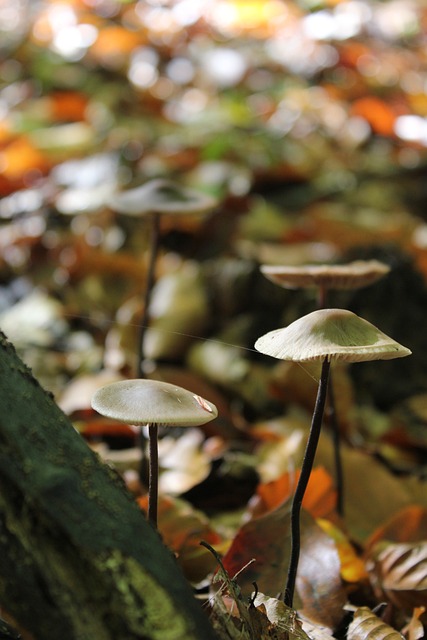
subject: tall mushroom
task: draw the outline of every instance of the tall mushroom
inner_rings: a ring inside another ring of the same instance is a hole
[[[138,187],[117,193],[110,199],[109,204],[112,209],[120,213],[135,217],[143,216],[148,218],[151,228],[151,236],[144,297],[143,314],[139,326],[138,348],[136,368],[137,377],[143,377],[144,337],[148,322],[149,304],[154,281],[155,267],[160,241],[160,220],[163,215],[201,215],[212,211],[217,205],[217,201],[212,197],[192,189],[183,187],[171,181],[163,179],[154,179]]]
[[[317,290],[317,309],[327,308],[328,295],[331,290],[348,290],[361,288],[371,285],[389,273],[390,267],[386,264],[377,260],[358,260],[345,264],[315,264],[296,266],[268,265],[261,265],[260,270],[266,278],[284,288],[290,289],[307,288],[313,288]],[[336,412],[332,376],[330,375],[328,387],[328,397],[330,412],[330,420],[333,439],[337,495],[337,511],[342,517],[344,513],[344,494],[342,465],[340,447],[340,435]]]
[[[158,484],[159,467],[158,462],[158,427],[193,427],[203,425],[217,417],[217,410],[214,404],[183,388],[166,382],[151,380],[134,379],[116,382],[106,385],[96,391],[92,398],[92,407],[102,415],[135,426],[148,426],[149,434],[149,461],[148,519],[156,526],[157,522]]]
[[[291,506],[291,556],[284,596],[285,603],[292,608],[300,548],[300,527],[299,523],[301,506],[312,468],[319,438],[326,398],[330,366],[333,361],[358,362],[372,360],[385,360],[408,356],[412,352],[386,335],[373,325],[350,311],[342,309],[322,309],[313,312],[291,323],[288,327],[272,331],[259,338],[255,344],[255,348],[262,353],[281,359],[299,362],[318,361],[322,363],[317,396],[309,435],[298,481]]]

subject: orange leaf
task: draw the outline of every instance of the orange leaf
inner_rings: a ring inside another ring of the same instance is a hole
[[[354,40],[343,44],[340,48],[340,59],[342,64],[346,66],[353,67],[357,67],[358,61],[362,56],[370,54],[370,50],[368,46],[359,41]]]
[[[99,34],[97,39],[90,49],[91,54],[96,58],[102,62],[107,62],[111,60],[127,57],[136,47],[140,46],[143,42],[140,34],[121,27],[119,25],[106,27],[99,31]]]
[[[88,98],[80,93],[72,91],[56,92],[49,96],[49,108],[51,116],[55,121],[65,121],[67,122],[80,121],[85,119],[87,104],[88,106]]]
[[[366,96],[357,100],[353,103],[351,111],[353,115],[364,118],[369,124],[374,132],[380,135],[387,136],[392,136],[394,133],[394,125],[396,118],[396,114],[394,110],[382,100],[373,96]]]
[[[367,552],[380,541],[401,542],[418,542],[426,539],[427,525],[427,509],[420,506],[414,505],[405,508],[399,511],[394,515],[383,525],[377,528],[367,541],[365,548]]]
[[[3,145],[8,142],[12,139],[13,135],[11,131],[11,125],[10,121],[6,118],[5,118],[1,120],[0,121],[0,145]]]
[[[47,173],[49,165],[43,154],[36,148],[24,137],[19,137],[8,144],[0,153],[0,165],[3,177],[12,182],[21,182],[30,172]]]
[[[336,492],[333,486],[333,482],[331,477],[323,467],[318,467],[312,471],[302,505],[315,519],[320,517],[327,518],[334,512],[336,503]],[[250,512],[253,516],[258,516],[274,509],[290,498],[298,480],[300,471],[290,474],[287,472],[271,482],[259,484],[256,492],[255,499],[251,501]]]

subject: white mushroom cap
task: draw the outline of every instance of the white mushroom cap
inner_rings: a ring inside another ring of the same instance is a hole
[[[92,407],[102,415],[133,425],[142,425],[155,424],[161,426],[197,426],[202,425],[214,419],[217,415],[217,408],[213,404],[183,388],[172,384],[159,381],[140,379],[115,382],[107,385],[97,390],[92,399]]]
[[[390,271],[390,267],[386,264],[376,260],[358,260],[346,264],[326,265],[283,266],[275,265],[261,265],[260,270],[271,281],[285,288],[291,289],[324,286],[330,289],[354,289],[364,287],[372,284],[384,276]]]
[[[320,309],[300,318],[287,327],[270,332],[259,338],[255,344],[255,348],[262,353],[280,359],[300,362],[326,359],[353,362],[373,360],[385,360],[408,356],[411,351],[386,335],[368,321],[345,309]]]
[[[166,179],[155,179],[135,188],[126,190],[116,194],[110,198],[109,203],[112,209],[121,213],[136,216],[149,213],[172,214],[200,214],[209,212],[217,206],[217,200],[206,194],[180,185]]]

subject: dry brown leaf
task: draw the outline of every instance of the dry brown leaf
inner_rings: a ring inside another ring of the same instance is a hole
[[[423,605],[422,607],[416,607],[413,612],[411,619],[407,625],[402,630],[402,634],[406,636],[407,640],[421,640],[424,636],[424,627],[421,621],[420,622],[420,617],[425,613],[426,609]]]
[[[334,640],[334,636],[328,628],[315,624],[301,616],[301,622],[303,630],[308,636],[312,640]]]
[[[235,536],[231,545],[223,559],[225,569],[229,575],[235,575],[250,561],[255,560],[245,571],[239,580],[240,587],[245,596],[249,596],[253,589],[253,583],[256,582],[261,592],[275,597],[284,587],[289,558],[290,540],[290,515],[289,506],[287,502],[276,509],[243,524]]]
[[[349,626],[347,634],[347,640],[402,640],[403,636],[390,626],[385,623],[379,618],[367,607],[360,607],[355,610],[353,619]]]
[[[345,496],[345,519],[347,528],[351,538],[356,542],[363,544],[370,535],[392,517],[396,512],[406,508],[418,502],[420,507],[427,507],[427,485],[425,481],[418,480],[416,490],[410,479],[395,476],[370,455],[343,445],[342,450]],[[334,472],[333,450],[331,441],[327,434],[322,433],[316,455],[316,464],[324,466],[332,475]]]
[[[367,566],[371,581],[375,590],[380,598],[384,598],[399,608],[411,612],[414,607],[421,606],[427,607],[427,540],[416,543],[390,543],[382,542],[373,547],[367,560]]]
[[[231,578],[217,552],[207,543],[203,541],[202,546],[211,551],[213,557],[217,559],[218,569],[213,580],[213,584],[221,584],[212,599],[211,622],[220,640],[309,640],[294,610],[275,598],[270,598],[259,592],[255,583],[256,591],[247,598],[243,595],[238,582],[238,578],[243,575],[252,563],[252,560]]]
[[[207,478],[211,469],[211,463],[209,457],[203,449],[204,436],[199,429],[188,429],[178,438],[166,436],[159,441],[159,459],[161,470],[159,481],[159,491],[166,494],[178,496],[189,490]]]
[[[75,237],[72,242],[67,242],[59,243],[55,252],[53,252],[53,256],[59,263],[61,267],[67,271],[72,279],[78,280],[85,277],[89,274],[99,274],[113,278],[126,277],[130,282],[139,284],[145,277],[145,268],[142,261],[123,251],[117,251],[114,253],[110,253],[100,248],[90,246],[82,237]]]
[[[314,522],[309,526],[310,517],[308,513],[303,512],[301,520],[306,524],[304,528],[301,543],[301,550],[296,583],[298,594],[302,604],[298,609],[304,617],[311,621],[329,629],[334,630],[343,617],[343,608],[347,599],[347,594],[343,586],[341,578],[341,561],[335,541],[328,535]]]
[[[400,542],[418,542],[426,539],[427,525],[427,509],[416,505],[412,505],[392,515],[390,519],[379,527],[375,531],[370,537],[365,546],[365,554],[375,545],[382,540],[399,543]]]
[[[278,637],[282,637],[283,632],[283,639],[309,640],[303,628],[302,622],[297,616],[296,612],[286,606],[284,602],[275,598],[265,596],[265,594],[257,593],[252,604],[257,610],[262,612],[267,618],[269,623],[266,628],[270,628],[270,632],[276,633]],[[267,638],[276,638],[276,635],[268,635]]]
[[[289,559],[290,544],[289,535],[289,504],[284,502],[280,507],[246,523],[240,528],[223,560],[224,566],[229,575],[234,575],[244,566],[254,559],[241,576],[239,582],[242,593],[247,596],[251,593],[254,581],[262,592],[275,598],[284,588]],[[297,579],[297,587],[298,595],[295,606],[304,616],[312,621],[333,629],[342,617],[342,609],[346,599],[346,594],[342,584],[340,573],[341,563],[335,543],[316,523],[307,511],[303,511],[301,517],[301,548]]]
[[[97,373],[82,374],[74,377],[63,389],[57,400],[60,407],[68,416],[77,411],[91,410],[91,400],[94,393],[101,387],[107,384],[123,379],[121,375],[111,370],[105,369]]]

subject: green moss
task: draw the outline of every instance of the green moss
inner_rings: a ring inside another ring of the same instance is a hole
[[[97,561],[100,570],[109,572],[121,596],[120,602],[110,603],[110,613],[116,615],[125,612],[125,617],[129,624],[129,630],[135,634],[135,638],[149,638],[153,640],[192,640],[197,636],[189,620],[185,619],[182,611],[178,610],[165,589],[160,587],[149,573],[141,572],[139,564],[133,559],[116,550],[111,552],[108,556]],[[132,576],[131,581],[128,576]]]

